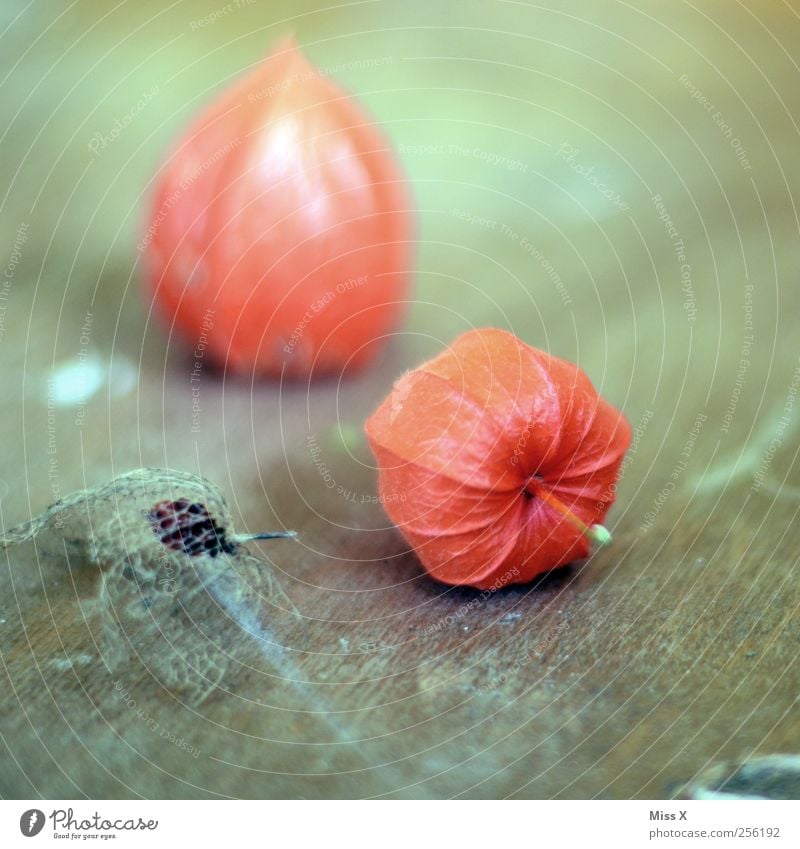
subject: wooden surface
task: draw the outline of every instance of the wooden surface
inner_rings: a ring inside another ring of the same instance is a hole
[[[2,653],[0,792],[6,797],[667,797],[714,761],[797,751],[800,646],[797,513],[800,506],[798,287],[800,8],[797,3],[459,4],[362,3],[329,9],[255,1],[202,26],[196,22],[221,4],[75,3],[58,14],[7,0],[0,13],[2,243],[8,272],[2,280],[0,518],[4,530],[30,518],[57,498],[144,464],[200,473],[220,484],[240,531],[295,527],[301,542],[263,543],[278,601],[285,594],[301,615],[266,610],[277,644],[225,673],[220,686],[197,705],[164,687],[147,663],[166,647],[153,645],[121,672],[106,665],[92,607],[97,575],[30,578],[11,557],[0,564],[0,646]],[[359,93],[395,140],[414,183],[420,215],[417,288],[408,323],[377,366],[345,382],[279,386],[202,371],[199,432],[192,432],[191,363],[184,348],[149,317],[140,295],[136,245],[147,185],[166,143],[201,103],[291,29],[310,57]],[[400,374],[474,324],[508,327],[526,341],[579,363],[638,430],[609,520],[616,541],[589,561],[487,597],[430,582],[375,502],[375,478],[360,426]],[[81,406],[55,404],[52,371],[87,351],[116,366],[113,381]],[[123,131],[96,153],[89,144],[131,114]]]

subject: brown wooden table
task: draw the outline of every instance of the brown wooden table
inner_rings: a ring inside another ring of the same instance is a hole
[[[139,466],[168,466],[202,474],[221,485],[240,529],[296,528],[301,541],[262,544],[275,583],[301,614],[274,612],[274,635],[283,647],[248,656],[196,705],[162,685],[143,660],[113,672],[102,661],[94,614],[79,603],[95,591],[96,574],[47,578],[41,586],[0,563],[1,793],[13,797],[666,797],[712,762],[797,750],[800,645],[797,516],[800,500],[797,308],[800,9],[797,4],[556,4],[551,8],[509,2],[458,7],[387,2],[322,10],[311,4],[254,2],[201,24],[220,4],[79,4],[48,16],[7,0],[0,15],[2,79],[2,283],[0,517],[6,530],[65,494]],[[136,243],[147,183],[167,142],[200,104],[292,28],[311,58],[358,92],[392,134],[415,184],[420,215],[417,298],[406,327],[377,366],[344,382],[284,386],[203,372],[199,430],[192,432],[191,359],[142,306]],[[590,560],[484,599],[470,590],[445,588],[429,580],[374,500],[376,482],[360,427],[399,375],[472,325],[507,326],[527,342],[579,363],[638,430],[609,520],[616,542]],[[51,374],[83,353],[114,364],[112,382],[81,405],[54,401]],[[112,141],[93,151],[148,90],[157,92]],[[315,458],[321,456],[341,492],[327,487]]]

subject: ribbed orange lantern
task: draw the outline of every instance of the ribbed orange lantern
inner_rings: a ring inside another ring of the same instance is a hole
[[[300,376],[338,372],[367,363],[401,319],[410,293],[413,217],[407,183],[388,140],[357,102],[307,61],[292,40],[282,42],[262,64],[224,92],[189,126],[157,177],[152,209],[140,245],[147,262],[147,286],[158,310],[192,349],[202,331],[206,355],[238,372]]]
[[[489,589],[528,581],[541,573],[589,555],[591,542],[606,543],[611,537],[601,524],[614,499],[619,466],[630,443],[631,430],[623,415],[598,395],[586,375],[576,366],[527,345],[506,331],[484,328],[463,334],[443,353],[398,379],[391,393],[366,423],[366,434],[378,464],[380,500],[432,576],[443,583]]]

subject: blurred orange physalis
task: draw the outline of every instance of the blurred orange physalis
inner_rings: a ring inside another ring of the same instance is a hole
[[[601,524],[614,499],[619,468],[632,436],[624,415],[600,397],[583,371],[574,365],[526,345],[510,333],[493,328],[466,332],[441,354],[399,378],[389,396],[366,423],[366,432],[378,465],[380,496],[386,510],[416,552],[428,572],[443,583],[489,589],[532,580],[533,576],[589,555],[591,543],[606,544],[611,536]]]
[[[147,259],[149,290],[158,308],[191,347],[203,332],[206,355],[236,371],[300,376],[338,372],[365,364],[399,322],[409,293],[413,218],[407,184],[389,142],[354,99],[305,59],[292,40],[286,40],[258,67],[225,91],[190,125],[157,177],[152,212],[139,247]]]

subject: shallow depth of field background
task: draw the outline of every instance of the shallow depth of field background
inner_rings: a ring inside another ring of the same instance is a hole
[[[798,311],[800,98],[800,3],[782,3],[356,2],[333,7],[287,2],[3,2],[0,12],[0,440],[0,527],[11,528],[63,495],[145,464],[201,473],[224,488],[240,529],[297,528],[301,544],[263,548],[278,582],[306,620],[287,649],[320,701],[299,705],[280,675],[263,682],[263,704],[220,693],[192,711],[144,678],[131,684],[139,703],[201,752],[164,744],[114,693],[92,646],[83,667],[0,622],[7,680],[0,696],[0,791],[5,796],[388,796],[664,797],[714,762],[793,750],[798,734],[798,539],[792,528],[800,504]],[[413,184],[419,219],[415,299],[404,326],[375,366],[339,384],[277,384],[205,371],[194,411],[188,350],[151,316],[141,295],[138,241],[147,212],[148,184],[172,139],[199,108],[291,32],[308,58],[355,93],[385,127]],[[526,342],[578,363],[605,397],[623,409],[637,432],[608,522],[616,542],[583,565],[491,597],[438,586],[427,579],[374,500],[376,480],[360,427],[400,374],[473,326],[509,328]],[[44,600],[5,598],[37,635],[55,628]],[[323,735],[319,704],[345,729],[334,744]]]

